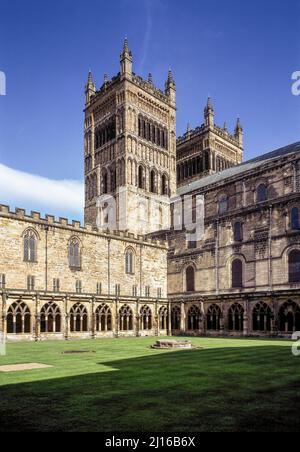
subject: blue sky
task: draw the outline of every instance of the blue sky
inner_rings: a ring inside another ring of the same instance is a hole
[[[178,118],[178,134],[184,133],[188,121],[195,127],[203,122],[203,108],[209,94],[213,99],[217,123],[221,125],[226,121],[231,130],[239,115],[245,131],[245,159],[299,140],[300,136],[300,98],[291,95],[291,74],[300,69],[299,26],[300,0],[283,0],[242,2],[234,0],[208,2],[199,0],[117,0],[110,2],[99,0],[55,0],[49,1],[25,0],[0,0],[0,70],[7,74],[7,96],[0,96],[0,161],[1,167],[41,176],[46,184],[48,179],[62,181],[62,191],[67,190],[63,182],[68,180],[69,188],[78,197],[83,171],[83,117],[84,97],[83,92],[88,70],[92,69],[97,87],[102,83],[104,72],[111,76],[119,71],[119,56],[123,40],[127,34],[134,59],[134,71],[145,77],[152,71],[154,82],[163,88],[169,67],[173,70],[177,86]],[[4,189],[0,174],[0,202],[18,204],[22,207],[45,210],[45,202],[24,193],[27,185],[17,186],[18,173],[11,179],[16,186],[13,190]],[[82,200],[73,208],[68,197],[68,208],[54,200],[49,205],[50,213],[80,215]],[[37,184],[32,191],[39,191],[42,185]]]

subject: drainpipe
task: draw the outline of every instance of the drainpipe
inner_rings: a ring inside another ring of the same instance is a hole
[[[45,226],[45,292],[49,291],[48,290],[48,238],[49,226]]]
[[[111,289],[111,278],[110,261],[110,256],[111,252],[110,251],[111,243],[111,239],[108,239],[108,294],[110,297]]]
[[[215,253],[215,279],[216,295],[219,295],[219,223],[217,219],[216,224],[216,234]]]
[[[272,206],[270,206],[269,211],[269,289],[271,293],[273,289],[273,275],[272,256]]]

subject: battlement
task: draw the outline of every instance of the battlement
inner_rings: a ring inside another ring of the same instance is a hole
[[[159,100],[165,103],[169,103],[169,98],[167,94],[162,90],[155,86],[152,81],[146,80],[140,76],[133,73],[132,76],[132,81],[136,86],[140,87],[151,95],[155,97]],[[121,74],[119,73],[110,80],[106,78],[100,89],[96,90],[95,94],[91,96],[91,103],[93,103],[98,97],[110,92],[114,88],[117,83],[121,81]]]
[[[197,127],[194,129],[187,130],[187,132],[183,135],[178,137],[177,140],[177,145],[181,145],[191,140],[208,131],[209,131],[209,126],[208,128],[205,124],[201,124],[203,125]],[[232,134],[228,133],[228,131],[216,125],[214,125],[213,132],[215,133],[222,138],[229,141],[230,142],[234,145],[239,147],[239,140]]]
[[[160,89],[155,86],[152,81],[146,80],[145,80],[141,77],[134,74],[132,79],[135,84],[143,89],[153,96],[166,103],[169,103],[169,98],[167,94]]]
[[[68,229],[73,232],[86,233],[93,234],[113,240],[125,240],[131,242],[152,246],[164,248],[168,248],[167,242],[146,237],[142,235],[137,235],[127,231],[113,231],[109,230],[103,231],[99,231],[99,229],[87,224],[83,226],[80,221],[76,220],[70,221],[66,218],[61,217],[57,219],[55,216],[47,214],[43,217],[40,212],[32,211],[29,215],[25,209],[19,208],[17,207],[13,212],[8,205],[0,204],[0,217],[6,217],[11,219],[31,222],[42,226],[46,228],[54,227]]]

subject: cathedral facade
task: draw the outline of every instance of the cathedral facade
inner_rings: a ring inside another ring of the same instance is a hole
[[[38,213],[17,209],[13,212],[5,205],[0,205],[0,333],[13,340],[34,340],[159,335],[264,336],[289,337],[300,328],[300,143],[292,145],[243,163],[243,130],[239,119],[233,133],[215,124],[214,109],[210,98],[205,108],[203,124],[193,130],[188,126],[186,134],[176,140],[176,86],[170,70],[163,91],[155,87],[151,73],[146,81],[133,72],[133,59],[126,39],[120,58],[120,72],[110,80],[105,75],[103,85],[97,90],[90,72],[86,86],[84,163],[85,185],[85,225],[48,215],[44,218]],[[191,206],[191,221],[187,224],[185,214],[187,205]],[[204,203],[203,215],[199,219],[198,200]],[[198,221],[202,221],[202,234],[196,234]]]

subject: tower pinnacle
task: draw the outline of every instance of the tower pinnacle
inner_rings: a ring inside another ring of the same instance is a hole
[[[95,94],[96,90],[95,84],[94,84],[91,70],[89,70],[88,76],[88,80],[85,88],[86,102],[87,103],[89,103],[90,100],[93,95]]]
[[[214,125],[214,111],[211,98],[209,96],[208,99],[207,104],[204,111],[205,125],[211,127],[215,126]]]
[[[171,69],[169,69],[168,76],[168,78],[165,85],[165,92],[168,97],[169,97],[171,104],[175,105],[176,103],[176,86]]]
[[[239,141],[240,146],[243,147],[243,137],[244,139],[243,129],[241,125],[240,118],[238,118],[237,121],[234,134],[235,138]]]
[[[120,56],[121,72],[122,76],[131,76],[132,74],[132,70],[133,62],[132,53],[129,49],[128,41],[127,36],[124,41],[123,50]]]

